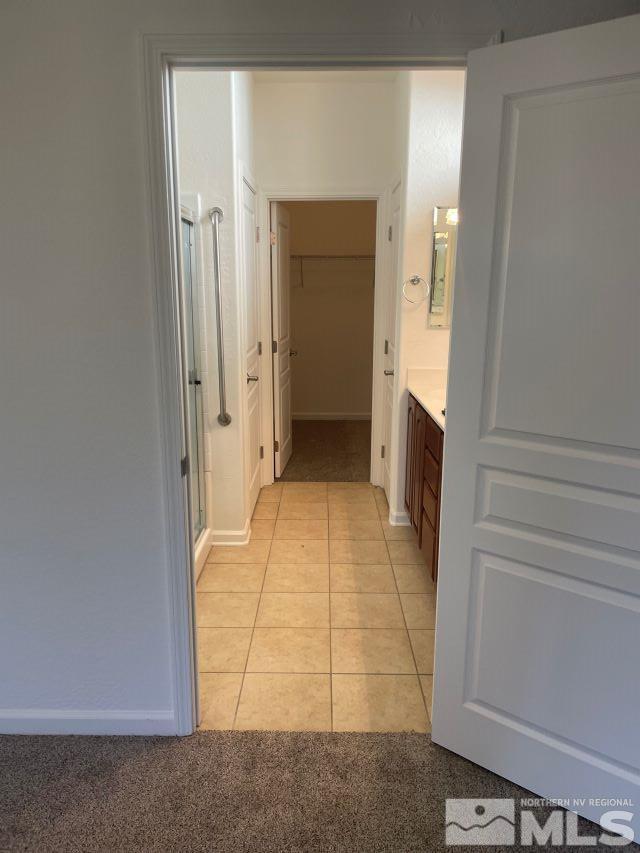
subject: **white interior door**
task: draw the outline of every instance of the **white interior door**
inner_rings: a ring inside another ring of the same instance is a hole
[[[255,188],[243,178],[241,211],[242,221],[242,247],[243,279],[245,298],[245,331],[247,382],[246,386],[247,398],[247,437],[245,448],[248,475],[249,515],[251,515],[259,494],[261,483],[261,395],[259,386],[261,377],[261,358],[259,336],[260,323],[257,266],[257,201]]]
[[[383,437],[384,450],[383,469],[383,486],[388,499],[391,495],[391,435],[395,390],[395,380],[394,371],[396,347],[395,340],[396,318],[398,295],[400,228],[401,204],[401,183],[398,183],[391,192],[390,243],[389,251],[390,261],[385,303],[385,352],[383,364],[384,375],[384,414]]]
[[[436,641],[433,741],[546,797],[628,797],[640,804],[640,680],[637,676],[640,621],[640,15],[473,52],[469,58],[461,178],[461,213],[448,394]],[[588,801],[574,810],[597,821],[604,809]]]
[[[281,203],[272,202],[270,206],[271,234],[271,250],[273,339],[276,345],[273,357],[275,463],[275,477],[281,476],[291,456],[292,450],[291,378],[290,357],[290,234],[289,213]]]

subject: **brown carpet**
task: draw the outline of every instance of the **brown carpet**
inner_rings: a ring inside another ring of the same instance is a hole
[[[371,420],[349,421],[315,421],[295,420],[292,425],[293,452],[280,480],[287,482],[299,481],[356,482],[370,482]]]
[[[444,797],[506,797],[527,795],[520,788],[432,744],[427,734],[361,734],[204,732],[189,738],[0,737],[0,850],[45,853],[143,852],[284,851],[377,851],[444,851]],[[593,826],[584,822],[582,832]]]

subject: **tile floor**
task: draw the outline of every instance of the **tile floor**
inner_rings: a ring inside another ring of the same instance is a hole
[[[410,528],[389,526],[387,501],[382,490],[365,483],[286,483],[263,488],[255,510],[250,543],[244,546],[213,546],[198,582],[197,615],[202,718],[202,728],[339,731],[428,731],[433,669],[435,591]]]

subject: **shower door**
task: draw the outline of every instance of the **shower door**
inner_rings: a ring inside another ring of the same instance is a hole
[[[195,258],[195,248],[194,221],[185,214],[184,208],[181,221],[184,310],[185,350],[188,384],[187,391],[188,453],[190,474],[193,542],[197,540],[205,525],[204,443],[204,421],[201,376],[201,364],[202,354],[200,342],[200,326],[201,320]]]

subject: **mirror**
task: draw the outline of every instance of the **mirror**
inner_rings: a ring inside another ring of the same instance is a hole
[[[434,225],[431,282],[428,317],[429,321],[429,327],[438,328],[446,328],[450,327],[452,294],[455,270],[455,261],[458,219],[458,209],[451,207],[435,207],[434,212]]]

